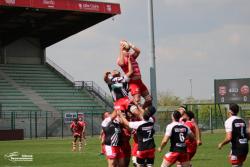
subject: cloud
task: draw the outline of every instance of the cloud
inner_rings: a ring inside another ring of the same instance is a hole
[[[221,78],[234,78],[249,77],[246,72],[250,70],[249,65],[250,61],[249,57],[250,49],[248,45],[250,42],[250,25],[225,25],[207,32],[201,32],[185,34],[176,34],[167,36],[163,36],[158,41],[156,45],[157,66],[158,82],[158,86],[159,90],[171,90],[178,95],[183,96],[183,94],[189,95],[187,84],[188,79],[192,78],[195,86],[194,89],[194,95],[197,97],[209,97],[207,96],[213,92],[213,80]],[[206,95],[199,90],[207,91]],[[163,74],[165,79],[161,79]]]

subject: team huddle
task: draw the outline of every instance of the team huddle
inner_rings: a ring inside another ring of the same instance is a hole
[[[104,73],[104,80],[107,84],[111,93],[114,103],[114,111],[110,112],[104,112],[102,116],[102,130],[101,135],[102,153],[106,155],[108,167],[128,167],[132,156],[132,162],[135,167],[152,167],[154,164],[156,150],[161,152],[168,142],[170,142],[170,149],[164,156],[162,162],[161,167],[169,167],[175,165],[178,167],[192,167],[191,160],[195,156],[198,146],[202,145],[200,130],[195,120],[194,113],[186,110],[185,106],[181,106],[171,114],[172,122],[166,126],[166,130],[163,138],[157,149],[154,138],[155,131],[154,126],[156,120],[154,116],[156,110],[152,103],[152,99],[146,86],[142,80],[141,74],[137,59],[140,54],[140,49],[128,42],[124,40],[120,42],[120,53],[117,60],[117,63],[125,74],[123,75],[117,70]],[[226,135],[225,140],[218,145],[219,150],[230,141],[232,145],[229,159],[232,167],[242,167],[248,153],[248,141],[250,138],[250,129],[248,129],[244,120],[237,116],[240,107],[236,104],[230,104],[229,109],[229,117],[225,123]],[[131,142],[131,137],[134,142]],[[73,149],[75,148],[73,144]]]

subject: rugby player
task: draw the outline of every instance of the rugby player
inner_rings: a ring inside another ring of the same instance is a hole
[[[84,126],[83,122],[78,120],[79,119],[74,119],[71,124],[70,127],[71,131],[73,135],[74,141],[73,139],[72,146],[72,151],[76,151],[77,144],[77,140],[79,139],[78,146],[79,151],[82,151],[82,144],[83,132]]]
[[[79,123],[80,121],[83,125],[82,138],[83,141],[85,146],[87,145],[86,131],[87,122],[85,122],[81,117],[77,119],[79,119]]]
[[[142,167],[146,166],[148,167],[152,167],[154,163],[155,151],[154,133],[155,133],[154,126],[154,120],[151,116],[156,112],[155,108],[152,106],[147,108],[140,114],[141,120],[142,121],[138,121],[130,122],[124,117],[122,113],[118,111],[118,113],[120,117],[123,124],[127,127],[136,130],[137,137],[138,143],[138,149],[136,157],[137,165],[137,167]]]
[[[105,153],[107,158],[108,166],[109,167],[124,167],[124,163],[123,154],[121,150],[122,140],[122,131],[119,118],[117,117],[117,113],[115,109],[112,113],[113,114],[107,114],[105,115],[105,119],[103,120],[101,125],[103,130],[104,136]]]
[[[145,100],[143,107],[144,108],[151,105],[152,103],[152,98],[149,93],[148,89],[143,82],[141,78],[141,74],[138,62],[137,63],[137,59],[140,54],[140,49],[138,48],[134,45],[123,40],[124,41],[120,41],[120,53],[117,60],[117,63],[126,74],[129,70],[129,60],[131,60],[133,71],[133,72],[130,78],[131,78],[129,82],[129,88],[134,101],[136,105],[140,104],[141,100],[141,95]]]
[[[184,121],[184,125],[186,125],[191,130],[194,135],[195,139],[196,139],[196,135],[197,136],[194,122],[192,121],[194,118],[194,113],[191,111],[186,111],[182,117]],[[187,148],[188,157],[190,162],[190,167],[192,166],[191,163],[191,161],[195,154],[197,150],[197,142],[198,144],[197,140],[195,140],[186,139],[185,144],[186,142]]]
[[[186,126],[179,122],[181,117],[181,115],[179,111],[174,111],[172,115],[172,121],[173,122],[168,125],[167,124],[165,135],[163,138],[159,148],[158,149],[159,152],[163,151],[162,150],[168,142],[170,139],[171,144],[170,148],[170,152],[169,152],[164,156],[163,161],[161,165],[161,167],[169,167],[176,163],[178,161],[182,167],[189,167],[190,165],[186,148],[186,144],[185,141],[188,137],[189,138],[194,141],[194,137],[190,129]]]
[[[239,111],[239,106],[236,104],[234,104],[233,103],[229,105],[229,109],[228,114],[229,118],[225,121],[225,128],[226,134],[225,138],[222,142],[218,144],[218,148],[221,149],[225,145],[231,142],[231,151],[229,156],[229,160],[232,166],[233,167],[242,167],[244,162],[246,159],[249,150],[248,149],[249,132],[247,132],[247,127],[245,121],[237,115]]]
[[[201,134],[200,128],[198,126],[195,120],[195,118],[193,118],[190,120],[194,123],[192,123],[195,129],[196,141],[198,146],[202,145]],[[183,116],[184,115],[186,111],[186,107],[182,106],[181,106],[177,109],[181,114],[182,116],[180,120],[181,123],[185,123],[185,120]]]

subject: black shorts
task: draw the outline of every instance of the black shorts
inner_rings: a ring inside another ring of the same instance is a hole
[[[138,158],[138,156],[136,160],[139,165],[143,165],[152,164],[153,166],[154,162],[154,158],[144,158],[146,159]]]

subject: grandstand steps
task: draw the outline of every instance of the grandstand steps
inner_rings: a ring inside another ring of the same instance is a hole
[[[0,69],[18,86],[19,92],[10,88],[4,89],[1,93],[10,100],[13,100],[18,97],[18,100],[22,100],[27,106],[32,106],[31,104],[27,104],[21,96],[24,92],[33,102],[36,105],[43,111],[53,111],[50,109],[43,106],[50,106],[58,111],[71,111],[75,112],[82,111],[86,111],[86,109],[102,110],[103,111],[105,107],[104,107],[97,102],[96,99],[85,90],[83,89],[76,89],[71,82],[65,79],[65,77],[61,75],[52,67],[44,65],[27,65],[9,64],[7,65],[0,65]],[[0,82],[2,87],[8,87],[9,82]],[[11,105],[15,103],[16,101],[11,102],[7,100],[2,102],[8,103],[10,105],[5,105],[6,107]]]
[[[42,93],[57,93],[61,94],[62,93],[77,94],[85,94],[83,92],[79,92],[76,90],[72,90],[68,89],[70,90],[64,89],[56,89],[58,90],[52,89],[41,89],[43,90],[38,90],[35,92]]]
[[[75,96],[69,96],[65,97],[61,96],[44,96],[44,100],[45,99],[49,101],[53,101],[56,100],[60,101],[60,100],[64,101],[62,100],[72,100],[70,101],[75,100],[89,100],[93,101],[95,99],[93,97],[85,96],[77,96],[73,95]]]
[[[50,80],[52,79],[48,80],[40,79],[35,80],[31,78],[26,78],[25,80],[21,79],[15,79],[16,82],[21,84],[25,83],[30,84],[55,84],[53,85],[60,84],[65,84],[65,82],[58,80],[54,79],[56,80]]]
[[[8,103],[4,103],[3,102],[2,107],[38,107],[32,103],[29,102],[31,101],[24,101],[26,102],[21,102],[13,103],[15,102]]]
[[[2,92],[1,91],[0,96],[8,96],[6,95],[11,96],[22,96],[24,95],[20,92]]]
[[[32,101],[36,106],[31,109],[37,108],[41,109],[43,111],[48,111],[53,112],[56,116],[57,114],[55,113],[60,113],[54,107],[49,104],[34,91],[28,88],[21,87],[21,86],[16,83],[13,79],[2,71],[0,70],[0,74],[2,78],[3,78],[8,82],[12,85],[11,86],[15,88],[17,92],[4,92],[0,94],[2,95],[5,93],[9,95],[13,94],[14,93],[14,95],[22,94],[30,98]],[[3,107],[2,108],[3,111],[11,111],[15,110],[15,108],[20,111],[21,110],[25,109],[29,110],[29,108],[27,107],[13,107],[15,106],[9,107],[5,107],[3,106],[8,104],[2,104]],[[0,69],[3,69],[1,67],[0,65]]]
[[[5,104],[3,103],[8,104],[17,104],[22,103],[20,104],[30,103],[30,101],[28,99],[24,98],[17,99],[9,98],[10,99],[4,98],[0,98],[0,103],[1,103]]]
[[[12,88],[10,88],[6,89],[0,90],[0,94],[3,93],[19,93],[19,91]]]
[[[58,104],[65,103],[63,104],[67,103],[76,104],[81,104],[90,103],[94,100],[92,99],[91,99],[81,100],[83,99],[79,100],[72,100],[66,99],[68,100],[63,100],[59,99],[61,100],[50,100],[48,101],[52,104]]]
[[[102,107],[95,104],[87,102],[85,103],[74,103],[68,102],[70,103],[54,103],[53,106],[60,107],[82,107],[82,108],[91,106],[92,107]]]
[[[89,116],[95,114],[99,114],[106,110],[106,106],[98,101],[99,100],[82,87],[74,87],[75,83],[74,84],[66,79],[54,69],[52,67],[45,65],[17,65],[12,64],[4,65],[0,64],[0,104],[2,104],[2,116],[5,118],[11,118],[11,113],[15,112],[17,119],[21,119],[22,122],[17,122],[15,125],[24,129],[28,129],[30,125],[30,115],[33,119],[36,114],[38,118],[38,124],[43,126],[38,126],[38,133],[45,134],[45,122],[46,112],[48,115],[48,136],[55,136],[61,134],[62,118],[65,113],[71,113],[69,112],[77,113],[81,112]],[[99,120],[100,116],[92,118],[93,119]],[[94,126],[99,128],[99,124]],[[1,118],[0,122],[4,120]],[[28,136],[29,134],[24,135]]]
[[[7,93],[7,96],[5,96],[1,94],[0,96],[0,100],[12,100],[10,101],[17,100],[27,100],[27,97],[23,96],[24,95],[18,96],[9,96]]]
[[[28,82],[26,83],[30,82],[34,82],[32,81],[36,80],[36,82],[41,81],[45,81],[47,83],[53,82],[53,81],[57,83],[63,83],[63,81],[58,81],[58,79],[53,77],[49,78],[46,78],[47,80],[44,80],[45,78],[37,77],[32,78],[30,77],[13,77],[13,80],[17,80],[17,82]]]

